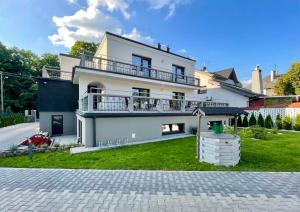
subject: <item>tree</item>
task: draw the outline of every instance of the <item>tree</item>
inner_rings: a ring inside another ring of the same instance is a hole
[[[297,114],[296,118],[295,119],[294,126],[294,130],[299,131],[300,131],[300,114]]]
[[[258,117],[258,119],[257,123],[260,127],[264,127],[264,119],[261,113],[260,113]]]
[[[255,119],[254,113],[252,113],[249,120],[249,126],[253,126],[257,124],[256,121],[256,117]]]
[[[98,45],[98,44],[91,42],[80,41],[76,41],[74,45],[71,48],[70,54],[74,56],[81,56],[83,54],[90,56],[94,56],[96,52]]]
[[[294,63],[293,63],[287,73],[283,75],[277,79],[274,88],[274,92],[278,95],[299,95],[300,93],[300,62],[296,62]]]
[[[283,121],[282,125],[283,129],[290,130],[292,129],[292,122],[290,117],[289,116],[285,116],[283,120]]]
[[[242,121],[241,116],[238,116],[237,123],[237,127],[242,127],[243,125],[242,126]]]
[[[273,123],[272,119],[270,115],[267,115],[266,119],[265,120],[265,124],[264,124],[266,128],[271,129],[273,127]]]
[[[248,127],[249,126],[248,121],[248,120],[247,116],[244,116],[243,118],[243,122],[242,123],[243,127]]]
[[[278,114],[276,117],[275,123],[277,128],[280,129],[282,129],[282,120],[280,115]]]

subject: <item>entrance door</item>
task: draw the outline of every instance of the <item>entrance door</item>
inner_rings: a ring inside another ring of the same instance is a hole
[[[62,135],[63,133],[63,115],[52,115],[52,135]]]

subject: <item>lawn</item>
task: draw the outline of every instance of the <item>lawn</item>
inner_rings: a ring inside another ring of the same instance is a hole
[[[283,132],[282,134],[268,134],[267,139],[263,140],[243,139],[241,143],[241,161],[238,166],[226,168],[198,162],[195,157],[195,137],[186,138],[132,146],[102,151],[70,155],[68,151],[47,153],[38,153],[33,156],[33,160],[30,162],[27,156],[20,156],[0,159],[0,167],[23,167],[46,168],[72,168],[105,169],[164,170],[203,170],[210,171],[219,170],[252,171],[300,171],[300,133]]]

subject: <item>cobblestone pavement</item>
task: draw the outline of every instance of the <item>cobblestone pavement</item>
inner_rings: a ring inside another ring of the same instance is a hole
[[[149,171],[120,171],[98,170],[18,169],[0,168],[0,211],[126,211],[250,211],[300,211],[300,173],[268,173],[246,172],[205,172]]]

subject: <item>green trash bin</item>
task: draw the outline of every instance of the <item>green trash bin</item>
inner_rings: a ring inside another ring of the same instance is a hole
[[[214,124],[212,128],[212,129],[215,134],[219,134],[223,133],[223,126],[219,124]]]

